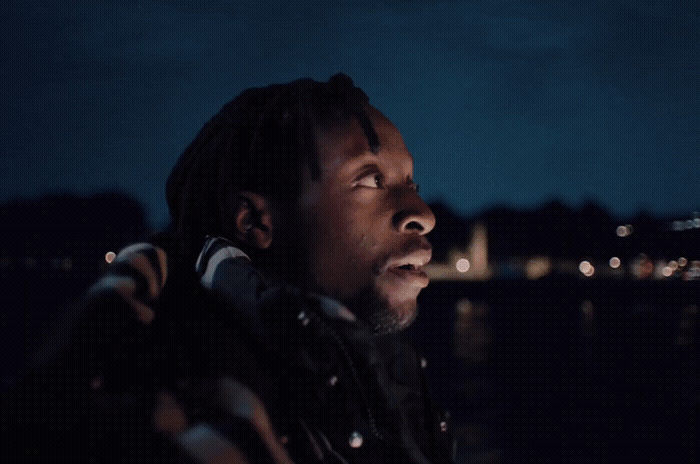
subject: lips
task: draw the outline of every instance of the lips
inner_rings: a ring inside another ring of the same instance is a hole
[[[396,276],[408,285],[415,287],[423,288],[428,285],[429,281],[427,274],[423,271],[421,267],[414,267],[410,265],[404,265],[397,267],[389,267],[386,271]]]
[[[423,266],[429,262],[431,258],[431,248],[422,247],[414,251],[404,255],[390,258],[387,262],[383,270],[387,274],[395,277],[398,283],[415,287],[423,288],[428,285],[429,279],[427,275],[423,270]]]

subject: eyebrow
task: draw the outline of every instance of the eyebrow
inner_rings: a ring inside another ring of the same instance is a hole
[[[375,153],[370,150],[364,150],[352,154],[348,153],[345,161],[341,169],[344,171],[350,169],[357,171],[364,169],[369,166],[376,165],[378,168],[380,163],[379,156],[379,152]],[[412,182],[413,174],[406,177],[414,184],[416,182]],[[411,167],[414,168],[414,160],[411,155]],[[410,172],[414,172],[412,168]]]
[[[375,159],[378,158],[379,154],[378,150],[375,152],[370,149],[369,150],[365,150],[353,154],[349,154],[347,161],[348,160],[349,161],[365,157],[367,157],[371,159]]]
[[[370,151],[366,151],[361,153],[349,156],[345,161],[341,169],[343,170],[360,171],[367,168],[373,166],[379,168],[378,158],[376,154],[375,154]]]

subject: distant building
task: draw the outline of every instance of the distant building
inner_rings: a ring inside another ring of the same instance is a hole
[[[493,278],[525,278],[534,280],[551,275],[565,275],[583,278],[630,279],[673,279],[694,280],[700,278],[700,214],[696,213],[688,219],[662,220],[642,214],[626,221],[617,221],[596,204],[588,203],[577,211],[557,202],[553,202],[533,211],[517,211],[505,208],[493,208],[471,219],[459,218],[442,205],[435,206],[438,225],[443,217],[452,230],[443,230],[437,238],[436,248],[440,250],[426,270],[434,280],[485,280]]]

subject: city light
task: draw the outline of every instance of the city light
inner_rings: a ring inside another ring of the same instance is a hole
[[[631,267],[631,271],[635,278],[644,279],[650,277],[654,271],[654,265],[647,255],[641,252],[634,260]]]
[[[595,270],[594,266],[588,261],[583,260],[579,265],[579,271],[587,277],[591,277],[594,274]]]
[[[680,257],[678,260],[678,264],[680,267],[684,267],[688,264],[688,260],[684,257]]]
[[[632,225],[628,224],[624,225],[621,225],[617,227],[616,232],[617,236],[621,237],[625,237],[631,235],[633,231],[633,229]]]
[[[114,260],[116,256],[116,254],[112,251],[108,251],[105,255],[105,261],[108,263],[112,263]]]
[[[694,229],[700,228],[700,218],[697,217],[693,219],[681,220],[675,220],[670,223],[670,225],[673,231],[681,231]]]
[[[579,271],[585,274],[589,270],[591,266],[590,262],[586,261],[582,261],[579,265]]]
[[[661,272],[664,277],[669,277],[673,274],[673,270],[670,266],[667,266],[663,267]]]
[[[615,269],[619,268],[621,264],[621,260],[617,257],[611,257],[609,261],[609,266],[614,269]]]
[[[470,266],[470,261],[465,258],[462,258],[458,259],[455,265],[457,271],[461,273],[465,273],[469,270]]]
[[[546,257],[538,256],[539,257],[534,257],[528,260],[525,266],[525,273],[527,278],[531,280],[535,280],[547,275],[551,272],[552,264],[550,258]]]
[[[685,281],[686,280],[693,280],[700,279],[700,261],[695,260],[690,263],[683,277]]]

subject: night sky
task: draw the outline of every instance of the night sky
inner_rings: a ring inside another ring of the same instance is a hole
[[[700,207],[700,2],[648,1],[453,1],[431,2],[396,0],[313,2],[278,2],[228,0],[174,1],[145,0],[34,2],[11,1],[0,7],[2,54],[0,100],[0,202],[62,191],[86,194],[112,188],[131,194],[143,202],[155,227],[167,221],[163,184],[175,160],[206,120],[244,88],[306,77],[324,80],[339,71],[349,74],[377,106],[398,126],[416,160],[416,177],[426,200],[443,200],[460,213],[471,214],[496,204],[528,209],[555,198],[575,208],[591,198],[617,215],[632,215],[643,209],[657,215],[688,216]]]

